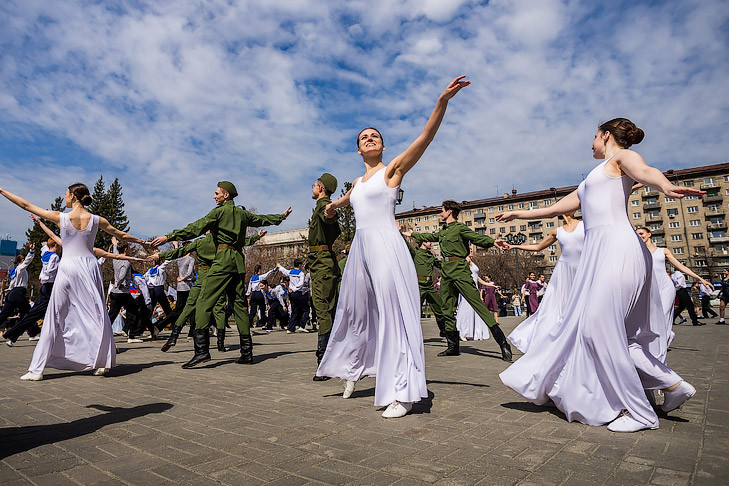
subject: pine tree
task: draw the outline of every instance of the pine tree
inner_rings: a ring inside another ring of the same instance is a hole
[[[345,243],[349,243],[353,240],[355,231],[355,221],[353,209],[352,209],[351,205],[337,210],[339,223],[341,230],[341,234],[339,238]],[[343,196],[352,188],[353,184],[350,182],[345,182],[340,194]]]
[[[124,203],[122,197],[122,187],[117,178],[114,181],[109,187],[107,194],[107,200],[110,207],[110,211],[107,218],[110,224],[122,231],[128,231],[129,227],[128,220],[125,214],[124,207]]]
[[[99,215],[105,210],[106,190],[105,184],[103,179],[103,175],[100,175],[94,186],[93,193],[91,194],[92,202],[87,208],[91,213]]]

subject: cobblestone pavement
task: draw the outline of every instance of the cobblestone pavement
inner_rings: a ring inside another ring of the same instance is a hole
[[[435,355],[444,348],[432,319],[423,319],[429,398],[415,405],[412,415],[396,420],[383,419],[373,405],[374,379],[363,379],[351,399],[341,399],[342,384],[335,380],[313,383],[315,334],[288,334],[281,332],[254,336],[256,365],[237,365],[237,335],[227,339],[235,348],[227,353],[212,352],[214,360],[202,369],[182,370],[179,365],[191,357],[192,343],[184,339],[168,353],[159,352],[161,341],[133,345],[119,339],[118,366],[108,378],[48,369],[42,382],[23,382],[18,379],[29,363],[34,343],[22,338],[14,348],[0,348],[0,484],[195,484],[440,484],[535,485],[576,484],[729,484],[728,326],[675,326],[676,338],[668,356],[669,364],[696,387],[699,393],[680,410],[661,417],[660,430],[618,435],[605,428],[566,422],[556,410],[532,406],[500,383],[497,374],[506,367],[493,340],[463,344],[461,357],[439,358]],[[519,322],[515,318],[505,318],[502,325],[507,333]]]

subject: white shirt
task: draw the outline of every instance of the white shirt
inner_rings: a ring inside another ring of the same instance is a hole
[[[685,288],[686,288],[686,284],[685,277],[682,272],[681,272],[677,270],[670,277],[674,284],[675,289],[678,290]]]
[[[272,297],[278,300],[282,307],[286,307],[286,304],[284,300],[284,296],[286,295],[286,291],[283,286],[280,284],[274,288],[269,291],[270,295],[269,299]]]
[[[195,259],[191,255],[187,255],[175,260],[177,264],[179,276],[183,278],[183,280],[177,282],[177,291],[190,291],[190,290],[194,283],[194,269]]]
[[[7,290],[11,290],[16,287],[23,288],[27,288],[29,276],[28,275],[27,268],[33,260],[34,254],[34,250],[29,250],[24,260],[17,266],[10,270],[9,275],[11,280]]]
[[[145,277],[139,274],[134,274],[133,277],[134,286],[138,289],[144,300],[145,305],[149,306],[151,303],[151,299],[147,283]]]
[[[300,269],[295,268],[288,270],[282,266],[278,265],[278,270],[283,274],[289,277],[290,281],[289,286],[289,292],[297,292],[303,290],[304,287],[306,274]]]
[[[699,284],[700,296],[706,296],[704,295],[711,296],[712,292],[711,288],[701,283]]]
[[[145,274],[145,276],[148,280],[150,286],[157,287],[163,286],[166,282],[166,268],[171,262],[168,260],[155,267],[150,268]]]
[[[45,243],[41,249],[42,268],[40,273],[39,278],[41,284],[50,283],[54,282],[57,274],[60,257],[54,252],[50,252],[48,247]]]
[[[524,296],[528,296],[529,294],[529,290],[527,289],[525,283],[521,288],[521,292]]]
[[[250,296],[252,292],[260,291],[260,282],[267,279],[276,269],[275,268],[263,274],[253,275],[249,281],[246,293],[247,296]]]
[[[546,288],[547,284],[540,281],[537,281],[537,282],[542,284],[542,286],[537,292],[537,296],[543,296],[546,291]]]

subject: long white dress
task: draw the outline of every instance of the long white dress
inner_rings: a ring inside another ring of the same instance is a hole
[[[508,338],[521,352],[526,353],[533,342],[539,343],[549,335],[549,326],[561,323],[562,318],[572,291],[572,287],[582,251],[585,233],[582,220],[571,233],[560,226],[557,230],[557,239],[561,248],[561,255],[555,266],[544,296],[536,312],[514,329]]]
[[[86,228],[78,230],[71,224],[68,214],[61,213],[59,226],[63,247],[63,252],[39,339],[35,349],[29,369],[31,373],[42,374],[45,367],[78,371],[101,368],[112,368],[115,364],[116,352],[112,328],[105,304],[102,278],[99,265],[93,253],[93,245],[98,228],[98,216],[92,215]]]
[[[631,226],[627,213],[627,202],[634,182],[627,176],[615,177],[607,175],[604,170],[608,159],[596,167],[579,186],[577,191],[581,204],[585,233],[583,250],[574,280],[572,292],[560,325],[550,326],[549,336],[538,346],[531,346],[528,352],[500,375],[503,382],[529,400],[541,405],[551,399],[570,421],[576,420],[589,425],[601,425],[611,422],[625,409],[633,419],[647,426],[658,426],[658,418],[648,401],[644,389],[668,387],[680,381],[680,377],[663,365],[644,348],[639,338],[640,333],[648,327],[652,270],[650,254]]]
[[[404,403],[417,402],[427,396],[423,341],[420,323],[420,299],[416,271],[406,243],[400,234],[394,218],[394,210],[398,188],[387,187],[384,167],[365,181],[359,179],[352,190],[350,200],[356,218],[356,231],[342,279],[340,294],[328,346],[316,374],[354,381],[364,376],[376,377],[374,405],[385,406],[397,400]]]
[[[674,309],[674,305],[676,294],[675,286],[666,271],[665,256],[665,248],[659,247],[652,253],[653,267],[652,293],[651,300],[650,331],[654,336],[645,335],[644,339],[651,354],[664,364],[666,363],[667,349],[674,336],[672,329]]]
[[[487,324],[485,323],[470,305],[463,296],[459,295],[456,324],[457,329],[461,338],[465,338],[469,340],[484,340],[489,339],[490,335]],[[478,281],[479,267],[471,260],[470,268],[474,282],[478,289]]]

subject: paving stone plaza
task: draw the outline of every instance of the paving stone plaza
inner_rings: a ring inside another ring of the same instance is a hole
[[[605,428],[566,422],[557,410],[531,405],[501,384],[497,374],[506,367],[493,340],[462,343],[460,358],[439,358],[435,355],[444,348],[433,319],[423,319],[429,398],[415,405],[412,414],[400,419],[383,419],[373,405],[374,379],[362,379],[351,399],[341,399],[342,384],[335,380],[313,383],[315,334],[276,332],[254,336],[255,366],[237,365],[237,336],[228,337],[229,353],[211,351],[214,360],[199,369],[184,370],[179,367],[192,356],[192,343],[183,339],[168,353],[159,352],[163,341],[128,344],[119,337],[118,365],[107,378],[48,369],[42,382],[24,382],[19,379],[29,365],[34,343],[22,338],[14,348],[0,348],[0,485],[128,484],[141,485],[270,484],[437,485],[680,484],[713,485],[729,484],[729,326],[675,326],[676,337],[667,358],[670,365],[699,391],[683,408],[661,418],[660,429],[630,434],[613,434]],[[521,318],[501,318],[505,333],[511,332]]]

